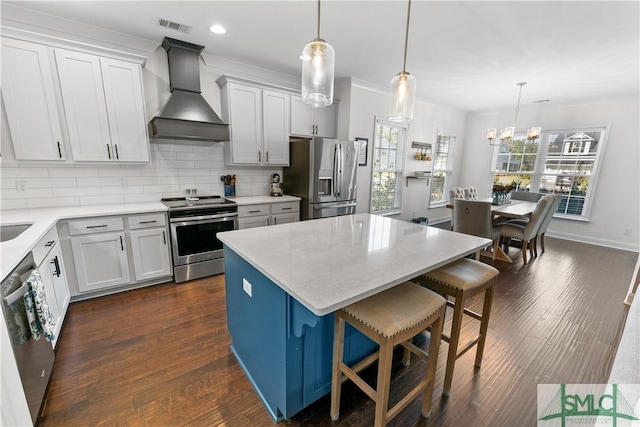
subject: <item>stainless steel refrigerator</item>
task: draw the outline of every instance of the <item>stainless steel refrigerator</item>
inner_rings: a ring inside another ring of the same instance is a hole
[[[315,137],[317,138],[291,138],[290,143],[290,167],[283,167],[283,185],[285,194],[295,195],[302,198],[301,205],[301,219],[305,220],[351,214],[355,213],[357,188],[356,181],[357,173],[357,142]]]

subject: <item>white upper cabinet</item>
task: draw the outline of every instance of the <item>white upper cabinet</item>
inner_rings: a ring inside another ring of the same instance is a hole
[[[224,120],[230,124],[231,141],[225,143],[225,163],[228,165],[289,166],[290,101],[290,94],[228,80],[226,75],[217,81],[221,88],[222,112]]]
[[[289,165],[289,140],[290,118],[290,95],[272,91],[263,90],[262,94],[263,116],[263,134],[265,157],[265,163],[271,165]]]
[[[78,52],[59,49],[55,49],[55,54],[73,159],[77,161],[149,162],[147,129],[144,111],[141,73],[139,65]]]
[[[65,160],[65,156],[61,126],[61,118],[58,112],[54,87],[55,77],[47,46],[3,37],[2,42],[2,94],[12,142],[15,154],[17,160]]]
[[[301,97],[291,96],[291,135],[331,137],[332,138],[336,136],[336,105],[333,104],[327,107],[312,107],[303,103]]]

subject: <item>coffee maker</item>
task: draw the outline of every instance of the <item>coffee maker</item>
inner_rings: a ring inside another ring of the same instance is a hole
[[[271,175],[270,191],[270,195],[273,196],[281,196],[283,195],[282,184],[280,181],[280,175],[276,173],[275,173]]]

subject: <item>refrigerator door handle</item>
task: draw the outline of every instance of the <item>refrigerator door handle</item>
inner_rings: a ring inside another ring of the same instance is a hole
[[[333,179],[331,192],[333,193],[334,197],[338,197],[339,194],[337,188],[338,190],[338,164],[340,160],[340,148],[337,144],[333,146]]]
[[[343,187],[344,158],[344,154],[343,145],[339,144],[340,149],[339,168],[339,187],[337,196],[341,196],[341,192],[344,188]]]
[[[346,207],[354,207],[357,205],[356,202],[335,202],[331,203],[328,203],[314,204],[313,207],[314,210],[318,210],[326,208],[330,208],[337,207],[335,208]]]

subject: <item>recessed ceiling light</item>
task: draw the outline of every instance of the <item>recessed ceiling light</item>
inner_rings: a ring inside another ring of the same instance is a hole
[[[227,32],[226,28],[221,25],[220,25],[217,24],[210,27],[210,31],[216,34],[223,34],[227,33]]]

